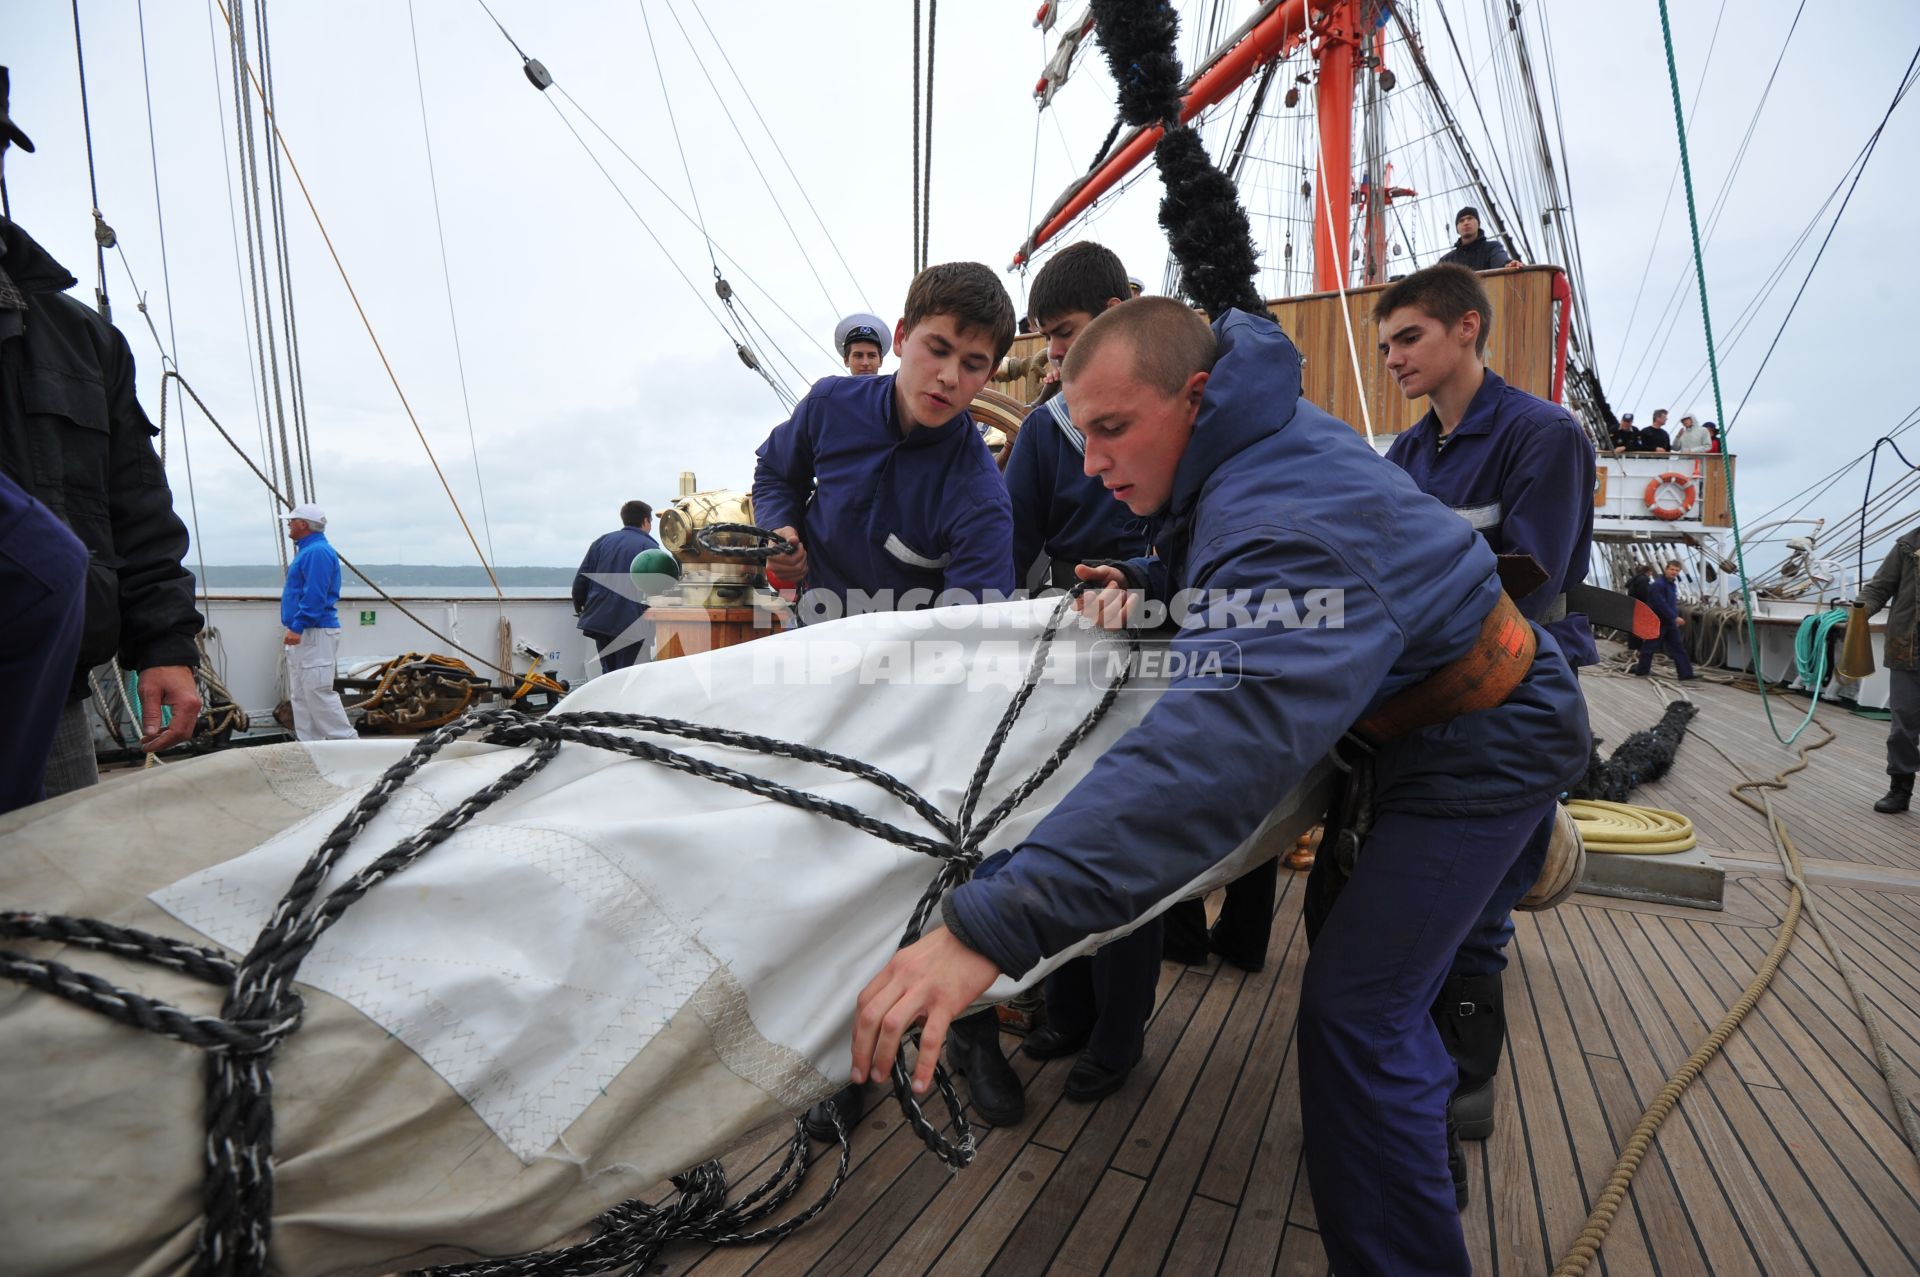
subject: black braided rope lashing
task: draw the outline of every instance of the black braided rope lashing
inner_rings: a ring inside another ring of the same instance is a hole
[[[1109,708],[1132,673],[1139,635],[1128,632],[1128,662],[1095,706],[1041,764],[979,822],[973,818],[993,767],[1045,667],[1047,653],[1081,585],[1062,599],[1044,628],[1026,677],[999,720],[975,768],[958,819],[949,819],[909,786],[877,767],[811,746],[649,715],[593,711],[532,718],[510,707],[473,711],[423,737],[373,783],[307,859],[245,956],[236,964],[216,950],[103,922],[16,910],[0,912],[0,937],[62,942],[168,968],[227,991],[219,1016],[195,1015],[55,962],[0,949],[0,974],[124,1023],[207,1050],[205,1161],[196,1277],[257,1277],[267,1271],[273,1207],[272,1053],[300,1024],[304,1007],[294,984],[301,964],[327,930],[370,890],[402,871],[551,762],[565,742],[618,752],[821,815],[942,861],[902,933],[902,947],[919,938],[945,892],[967,881],[982,857],[980,843],[1061,766]],[[835,1177],[818,1200],[780,1224],[754,1228],[793,1197],[807,1168],[807,1137],[798,1122],[785,1158],[766,1181],[732,1204],[719,1162],[707,1162],[673,1179],[679,1195],[661,1207],[631,1200],[601,1215],[595,1239],[559,1250],[424,1270],[438,1277],[579,1277],[640,1269],[674,1238],[738,1244],[776,1240],[807,1224],[835,1197],[850,1170],[850,1147],[836,1112],[839,1158]],[[407,782],[447,745],[477,731],[485,743],[531,747],[528,756],[422,828],[404,837],[325,895],[320,892],[351,845]],[[642,739],[630,732],[650,732],[813,763],[865,780],[891,795],[937,830],[939,838],[913,833],[848,806]],[[950,1141],[929,1121],[911,1090],[904,1058],[896,1056],[891,1079],[906,1122],[939,1159],[955,1168],[970,1164],[977,1147],[957,1092],[944,1068],[935,1068],[936,1085],[958,1136]]]

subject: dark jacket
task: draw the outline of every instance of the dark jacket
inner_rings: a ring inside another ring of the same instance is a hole
[[[1633,598],[1642,602],[1646,602],[1648,588],[1653,578],[1651,574],[1642,572],[1636,574],[1629,579],[1625,591]]]
[[[1026,585],[1029,572],[1043,552],[1052,559],[1055,569],[1092,560],[1140,557],[1147,552],[1145,523],[1114,498],[1099,478],[1087,475],[1084,468],[1085,438],[1072,421],[1063,395],[1057,395],[1029,413],[1015,441],[1005,472],[1013,519],[1013,566],[1017,584]]]
[[[633,560],[645,550],[659,548],[656,539],[638,527],[625,526],[597,537],[585,555],[572,586],[572,601],[579,618],[577,628],[591,637],[606,641],[625,634],[647,611],[647,604],[634,596],[634,589],[611,585],[595,577],[619,576],[623,584],[628,581]]]
[[[1899,539],[1869,583],[1860,591],[1859,599],[1870,615],[1891,601],[1892,607],[1888,618],[1884,648],[1885,663],[1888,669],[1920,670],[1920,527]]]
[[[78,281],[20,228],[0,218],[0,269],[24,297],[24,309],[0,303],[0,468],[65,521],[89,551],[85,623],[74,687],[82,691],[86,671],[116,655],[128,670],[199,663],[194,637],[203,624],[194,606],[194,581],[181,563],[188,547],[187,529],[177,515],[152,439],[157,433],[135,399],[134,361],[125,338],[95,311],[63,292]]]
[[[1487,271],[1504,267],[1512,260],[1506,249],[1498,240],[1489,239],[1482,229],[1473,241],[1457,240],[1454,247],[1440,258],[1438,262],[1459,264],[1475,271]]]
[[[1241,842],[1353,724],[1391,695],[1462,655],[1475,641],[1500,592],[1494,553],[1467,524],[1384,461],[1351,429],[1300,397],[1300,356],[1272,319],[1232,310],[1215,323],[1221,351],[1154,536],[1159,556],[1130,565],[1159,597],[1184,589],[1205,590],[1200,615],[1176,602],[1171,615],[1188,617],[1172,645],[1195,673],[1176,678],[1138,726],[1122,737],[1010,856],[950,895],[946,907],[962,936],[1014,976],[1081,938],[1122,926],[1183,887]],[[1466,818],[1518,810],[1562,790],[1583,772],[1590,743],[1578,682],[1549,635],[1535,627],[1539,650],[1529,674],[1501,706],[1408,734],[1376,757],[1376,807]],[[1267,611],[1281,589],[1291,590],[1297,618]],[[1313,596],[1321,590],[1340,615],[1312,618]],[[1231,668],[1208,671],[1207,652],[1235,654]]]
[[[1443,441],[1437,417],[1431,410],[1390,445],[1386,458],[1408,472],[1420,489],[1444,502],[1484,536],[1497,555],[1531,555],[1547,573],[1547,580],[1537,590],[1515,601],[1524,615],[1552,632],[1564,655],[1576,666],[1596,663],[1599,657],[1585,614],[1566,612],[1565,591],[1587,579],[1591,551],[1596,460],[1592,443],[1564,408],[1513,387],[1489,370],[1457,426]]]
[[[774,429],[758,451],[753,488],[754,519],[761,528],[795,527],[809,558],[806,591],[822,591],[846,604],[850,592],[892,592],[894,608],[913,591],[923,607],[948,590],[976,600],[1013,591],[1010,503],[1004,482],[971,417],[964,410],[938,427],[921,427],[903,435],[897,417],[893,375],[823,378],[796,406],[791,418]]]
[[[1629,446],[1629,451],[1650,452],[1660,449],[1672,450],[1672,444],[1668,432],[1662,427],[1650,425],[1639,430],[1636,434],[1636,441]]]
[[[1647,584],[1644,601],[1661,621],[1663,631],[1678,628],[1678,605],[1677,584],[1667,579],[1664,574],[1653,578]]]

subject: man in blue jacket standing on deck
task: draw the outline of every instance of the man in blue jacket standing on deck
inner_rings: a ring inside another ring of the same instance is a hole
[[[597,538],[588,549],[572,584],[571,595],[579,629],[594,641],[602,673],[629,667],[646,654],[653,635],[653,623],[644,619],[648,605],[637,596],[629,574],[636,556],[659,545],[650,533],[652,509],[647,502],[632,499],[620,507],[621,527]]]
[[[1683,568],[1678,560],[1668,560],[1662,575],[1647,585],[1646,603],[1659,619],[1661,630],[1658,640],[1643,643],[1639,660],[1630,672],[1639,676],[1649,675],[1656,652],[1663,650],[1672,658],[1679,681],[1691,680],[1695,676],[1681,633],[1686,621],[1678,612],[1677,581]]]
[[[326,515],[316,504],[299,504],[282,517],[296,550],[283,587],[281,611],[288,666],[288,691],[298,740],[352,739],[356,736],[333,684],[336,677],[340,628],[336,607],[342,587],[339,557],[325,536]]]
[[[1305,969],[1298,1030],[1305,1151],[1315,1207],[1332,1270],[1344,1274],[1468,1273],[1470,1265],[1444,1155],[1446,1106],[1453,1070],[1428,1011],[1461,940],[1563,787],[1584,771],[1589,744],[1584,702],[1550,634],[1524,621],[1500,588],[1493,552],[1461,520],[1379,459],[1351,429],[1300,398],[1300,355],[1270,317],[1229,309],[1210,329],[1177,300],[1144,298],[1106,312],[1080,336],[1062,375],[1089,448],[1086,465],[1133,512],[1157,517],[1156,556],[1079,573],[1104,588],[1081,608],[1109,626],[1136,600],[1123,584],[1161,599],[1189,589],[1176,653],[1237,652],[1234,670],[1197,660],[1020,845],[945,899],[943,927],[898,953],[860,995],[851,1062],[855,1081],[885,1073],[910,1025],[925,1023],[912,1084],[923,1091],[948,1024],[1002,972],[1017,975],[1082,938],[1125,926],[1183,892],[1341,741],[1371,759],[1373,821],[1351,880],[1329,914]],[[1339,599],[1338,619],[1279,606],[1279,592],[1311,590]]]
[[[1381,292],[1372,311],[1386,368],[1408,399],[1428,397],[1430,410],[1391,444],[1386,457],[1407,472],[1421,490],[1441,500],[1482,536],[1497,555],[1532,557],[1547,574],[1543,584],[1514,600],[1523,615],[1549,632],[1572,667],[1596,663],[1598,654],[1586,616],[1567,609],[1566,589],[1586,580],[1590,558],[1596,459],[1592,442],[1563,407],[1510,386],[1483,363],[1494,312],[1481,280],[1461,265],[1440,264],[1412,274]],[[1553,828],[1552,816],[1542,823],[1461,946],[1432,1010],[1459,1073],[1450,1111],[1459,1139],[1489,1138],[1494,1126],[1494,1083],[1505,1038],[1502,974],[1513,930],[1510,913],[1540,876]],[[1465,1191],[1465,1161],[1454,1153],[1457,1189]]]

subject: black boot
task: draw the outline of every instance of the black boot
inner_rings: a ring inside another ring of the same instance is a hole
[[[836,1115],[840,1129],[850,1134],[861,1113],[861,1088],[850,1084],[824,1101],[818,1103],[808,1110],[802,1121],[807,1134],[817,1140],[828,1143],[836,1142]]]
[[[1909,811],[1915,780],[1914,773],[1890,775],[1890,787],[1888,793],[1874,804],[1873,811],[1884,814],[1894,814]]]
[[[990,1126],[1005,1127],[1021,1122],[1025,1112],[1023,1087],[1001,1050],[998,1017],[992,1007],[954,1021],[949,1031],[949,1060],[957,1071],[967,1076],[973,1109],[981,1120]]]
[[[1458,1076],[1449,1111],[1461,1139],[1483,1140],[1491,1136],[1494,1125],[1494,1079],[1497,1074],[1504,1041],[1504,1011],[1500,973],[1489,975],[1448,977],[1431,1011],[1449,1054],[1455,1062]]]

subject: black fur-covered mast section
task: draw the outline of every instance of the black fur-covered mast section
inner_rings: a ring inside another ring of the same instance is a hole
[[[1182,71],[1177,52],[1178,16],[1167,0],[1091,0],[1096,33],[1118,87],[1120,115],[1129,126],[1163,125],[1165,133],[1154,152],[1165,190],[1159,218],[1189,294],[1211,317],[1233,308],[1265,314],[1265,305],[1254,285],[1258,262],[1248,219],[1232,182],[1213,164],[1197,131],[1179,123]]]

